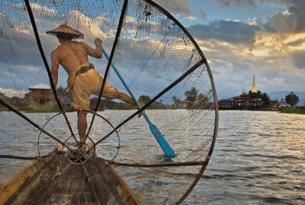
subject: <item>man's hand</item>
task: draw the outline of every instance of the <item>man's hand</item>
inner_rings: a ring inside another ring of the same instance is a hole
[[[100,38],[96,38],[94,41],[94,42],[96,46],[100,46],[102,44],[102,40]]]
[[[90,47],[90,46],[85,43],[83,43],[83,46],[85,46],[88,55],[96,58],[102,58],[102,48],[101,43],[102,45],[102,40],[100,38],[96,38],[94,41],[96,48],[94,49]]]

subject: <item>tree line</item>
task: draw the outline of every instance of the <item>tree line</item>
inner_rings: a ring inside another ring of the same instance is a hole
[[[149,108],[153,109],[176,108],[198,109],[207,108],[209,97],[201,93],[194,87],[193,87],[184,92],[184,98],[182,99],[176,96],[172,96],[171,101],[172,99],[172,104],[168,105],[164,105],[162,99],[153,103],[152,104]],[[141,104],[139,105],[144,105],[151,101],[151,100],[150,96],[145,95],[141,95],[137,101]]]
[[[299,98],[295,93],[291,92],[289,94],[285,96],[285,100],[287,104],[288,104],[292,107],[295,107],[299,101]]]

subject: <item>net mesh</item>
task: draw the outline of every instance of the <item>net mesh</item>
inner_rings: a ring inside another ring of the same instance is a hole
[[[84,34],[84,39],[78,40],[95,49],[94,40],[98,37],[103,41],[102,46],[106,53],[102,59],[88,58],[94,67],[112,86],[129,95],[133,95],[138,102],[138,106],[125,104],[117,99],[111,101],[102,98],[98,106],[98,114],[94,119],[92,129],[90,129],[88,141],[93,144],[97,142],[95,150],[98,157],[115,162],[114,168],[123,178],[144,204],[172,204],[178,201],[198,175],[202,166],[144,168],[124,166],[118,164],[158,164],[165,160],[164,154],[153,135],[146,117],[131,117],[138,109],[145,108],[145,115],[160,131],[176,154],[174,162],[204,161],[214,143],[217,118],[216,105],[216,95],[209,69],[200,52],[190,37],[173,17],[153,2],[141,0],[129,0],[126,6],[126,12],[121,20],[120,16],[124,8],[124,0],[100,1],[88,1],[39,0],[30,2],[44,54],[51,66],[51,52],[60,44],[55,36],[51,36],[45,33],[66,21],[69,25]],[[1,1],[0,22],[0,100],[6,104],[23,113],[24,119],[12,112],[0,112],[1,130],[0,135],[1,145],[1,154],[32,156],[44,155],[52,151],[56,142],[50,135],[62,142],[73,142],[73,135],[78,138],[76,112],[70,112],[63,114],[54,97],[46,68],[42,61],[26,5],[23,1],[16,0],[6,1]],[[66,88],[68,75],[61,66],[59,73],[59,79],[56,92],[64,111],[73,111],[71,104],[71,94]],[[98,102],[97,96],[91,96],[91,112],[87,116],[88,123],[92,118]],[[1,172],[17,160],[1,159]],[[0,109],[6,111],[11,110],[2,103]],[[34,127],[33,123],[49,133],[46,133]],[[109,64],[109,54],[113,51],[112,62]],[[11,172],[5,175],[1,180],[5,182]],[[117,44],[113,43],[117,34],[119,36]],[[170,88],[163,94],[159,95],[165,88]],[[185,76],[189,69],[195,70]],[[118,32],[120,21],[122,21],[122,26]],[[19,161],[20,165],[16,169],[25,164]],[[180,82],[176,80],[184,75]],[[108,64],[109,72],[105,75]],[[100,141],[110,133],[109,137]]]

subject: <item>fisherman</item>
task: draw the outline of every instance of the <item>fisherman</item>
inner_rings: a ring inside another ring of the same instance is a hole
[[[67,85],[72,94],[72,106],[77,112],[77,119],[78,131],[81,143],[85,143],[86,138],[87,122],[86,116],[90,106],[90,95],[93,94],[98,96],[102,85],[103,79],[95,69],[93,64],[89,62],[88,55],[98,59],[102,58],[102,41],[98,38],[95,39],[95,49],[92,48],[84,42],[73,41],[73,39],[79,38],[83,38],[83,34],[69,26],[67,22],[64,23],[50,31],[47,31],[48,34],[57,36],[60,44],[51,54],[51,73],[54,84],[56,87],[58,80],[58,69],[61,64],[68,75]],[[116,98],[133,105],[135,105],[131,97],[115,88],[110,83],[105,83],[103,93],[103,97],[109,100]]]

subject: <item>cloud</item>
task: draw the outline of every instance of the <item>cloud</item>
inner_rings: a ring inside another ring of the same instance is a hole
[[[0,42],[1,47],[0,52],[0,61],[3,63],[8,63],[12,61],[16,64],[37,64],[37,58],[33,58],[33,56],[39,56],[39,53],[37,47],[31,27],[25,25],[21,23],[16,23],[10,20],[7,16],[3,15],[4,16],[0,16],[0,28],[2,28]]]
[[[218,20],[205,25],[201,24],[193,25],[188,28],[196,38],[211,64],[212,69],[220,96],[241,94],[242,89],[248,90],[251,85],[251,79],[254,72],[257,74],[259,90],[286,89],[302,90],[305,76],[302,56],[305,49],[305,32],[294,33],[274,32],[276,30],[267,29],[259,19],[250,19],[246,23],[229,20]],[[176,25],[165,19],[159,22],[154,21],[153,17],[144,18],[140,22],[135,16],[129,16],[125,21],[120,40],[113,61],[119,68],[124,78],[138,94],[145,92],[152,95],[168,84],[181,74],[183,65],[185,66],[192,53],[192,45]],[[23,89],[39,83],[47,83],[48,81],[33,34],[31,26],[9,20],[3,13],[0,17],[0,28],[10,28],[4,32],[4,38],[0,38],[1,49],[0,54],[1,69],[0,74],[0,86],[5,87],[13,87],[19,89]],[[38,22],[41,38],[47,58],[49,59],[50,51],[58,45],[57,39],[45,34],[45,29],[50,29],[66,20],[85,34],[84,42],[93,43],[92,39],[98,36],[103,38],[106,51],[111,48],[115,32],[115,23],[99,14],[93,16],[70,9],[62,18],[53,17],[50,21],[46,20]],[[104,57],[101,62],[90,59],[98,69],[104,68],[107,61]],[[121,89],[121,85],[114,74],[111,74],[109,80]],[[286,12],[282,12],[281,15],[292,15],[288,7]],[[181,18],[192,16],[182,12]],[[196,62],[196,54],[190,65]],[[138,74],[144,64],[143,73]],[[67,76],[61,75],[62,80]],[[133,84],[133,78],[137,78]],[[5,36],[10,34],[9,38]]]
[[[38,48],[31,24],[25,24],[25,22],[13,21],[15,20],[2,13],[0,16],[0,43],[1,47],[0,52],[0,62],[9,64],[13,62],[14,65],[31,65],[42,66],[42,60]],[[104,33],[99,26],[106,23],[106,19],[101,16],[94,18],[90,18],[87,16],[74,10],[67,14],[66,20],[74,25],[78,25],[79,29],[84,32],[87,39],[92,40],[96,37],[99,37],[106,41],[108,39],[112,39],[111,30],[107,33]],[[61,18],[56,16],[48,21],[47,18],[42,21],[36,19],[36,23],[39,30],[40,39],[43,45],[45,55],[49,59],[51,51],[58,46],[58,42],[57,38],[46,34],[45,31],[62,23]],[[47,7],[43,7],[42,11],[52,11],[55,9],[48,9]],[[33,8],[41,8],[37,6]]]
[[[278,52],[273,49],[275,43],[271,43],[268,45],[269,40],[274,38],[274,36],[268,36],[267,38],[266,33],[261,35],[266,39],[262,39],[260,46],[257,45],[257,49],[261,52],[269,48],[268,52],[262,54],[253,52],[247,44],[238,44],[221,40],[211,39],[198,39],[199,45],[202,49],[210,63],[210,64],[220,99],[224,98],[228,98],[232,96],[241,94],[242,90],[248,91],[251,87],[251,81],[253,73],[257,74],[258,88],[259,89],[264,92],[278,90],[304,90],[304,81],[305,77],[304,66],[304,61],[302,57],[303,52],[298,53],[294,51],[290,51]],[[297,39],[287,36],[286,40],[280,40],[288,43]]]
[[[279,60],[277,58],[285,58],[290,64],[286,66],[291,70],[296,69],[303,69],[305,61],[303,60],[305,55],[305,22],[302,20],[305,19],[305,1],[295,0],[273,0],[269,1],[263,0],[253,0],[249,1],[237,0],[218,0],[216,1],[224,6],[239,5],[245,5],[256,6],[263,3],[275,3],[285,5],[286,9],[269,17],[264,24],[261,19],[254,18],[248,20],[248,24],[257,28],[252,33],[248,31],[248,40],[252,43],[248,44],[248,49],[243,49],[243,55],[236,54],[236,58],[241,58],[241,56],[249,55],[256,59],[264,60],[272,64]],[[232,39],[225,38],[221,36],[216,36],[214,39],[225,41],[229,43],[233,43]],[[240,32],[237,36],[242,36],[245,34],[242,28],[237,31]],[[217,34],[217,30],[212,32]],[[279,68],[274,67],[277,71]],[[240,38],[243,39],[247,39],[247,38]],[[226,33],[226,35],[231,36]]]
[[[17,90],[9,88],[4,88],[0,87],[0,93],[1,93],[10,98],[12,97],[16,97],[23,98],[27,92],[28,91],[22,90]]]
[[[215,1],[225,6],[228,6],[236,4],[247,4],[254,5],[256,4],[256,0],[217,0]]]
[[[255,56],[265,57],[283,54],[287,51],[286,45],[283,42],[283,37],[277,34],[278,33],[262,32],[257,32],[254,39],[252,46],[250,49],[252,54]]]
[[[263,3],[274,3],[286,6],[285,10],[271,16],[264,22],[258,18],[249,19],[247,23],[221,20],[212,22],[207,25],[199,24],[191,26],[188,29],[197,39],[200,46],[209,60],[219,94],[220,98],[228,97],[240,94],[242,89],[249,90],[251,87],[252,74],[256,72],[258,87],[263,92],[275,90],[304,90],[305,69],[305,34],[304,30],[305,18],[305,1],[299,0],[273,0],[269,1],[263,0],[217,0],[217,2],[224,6],[241,5],[257,6]]]
[[[305,51],[301,52],[297,52],[292,55],[294,61],[294,65],[298,68],[300,69],[304,69],[305,71]]]
[[[132,88],[136,90],[140,93],[146,92],[150,95],[154,95],[177,78],[188,68],[198,61],[199,57],[192,44],[176,24],[167,18],[163,18],[159,21],[153,17],[144,18],[140,21],[133,16],[126,18],[113,61],[123,74],[125,80],[130,84],[136,79]],[[7,87],[19,89],[24,89],[39,83],[48,83],[48,79],[41,58],[32,29],[30,24],[20,24],[7,16],[0,19],[3,24],[3,28],[9,28],[6,32],[8,38],[0,38],[1,47],[0,54],[0,61],[2,65],[0,67],[0,86]],[[58,44],[56,37],[48,35],[44,32],[62,23],[63,19],[68,21],[71,26],[76,28],[85,34],[85,42],[90,44],[94,38],[98,36],[103,38],[103,45],[105,49],[109,51],[112,46],[115,32],[116,24],[112,19],[108,19],[101,16],[94,16],[74,10],[68,10],[63,16],[56,16],[49,21],[47,18],[42,21],[37,22],[38,29],[45,54],[48,60],[50,59],[50,53]],[[93,62],[97,69],[100,71],[106,67],[107,60],[104,57],[101,61],[90,58],[90,62]],[[117,82],[117,78],[113,73],[108,80],[116,86],[121,86],[121,82]],[[60,73],[59,81],[64,85],[66,76]]]
[[[280,32],[287,32],[292,33],[301,32],[305,31],[305,20],[304,22],[305,16],[305,11],[304,13],[305,7],[305,1],[299,0],[282,0],[278,2],[280,2],[288,6],[288,10],[277,14],[270,17],[269,22],[271,26],[275,29]]]
[[[288,10],[284,11],[285,12],[275,14],[270,17],[268,22],[273,29],[278,32],[285,33],[294,33],[300,30],[303,30],[303,27],[302,29],[298,29],[298,18],[295,14],[291,14]]]
[[[248,19],[248,24],[252,26],[261,26],[263,24],[261,19],[255,18],[250,18],[252,19]]]
[[[31,7],[32,10],[34,14],[41,17],[44,16],[50,16],[48,17],[55,15],[57,13],[55,9],[46,7],[41,5],[37,3],[30,3]],[[16,9],[22,11],[26,11],[26,7],[25,4],[19,3],[15,4],[11,4],[11,8]]]
[[[184,18],[190,21],[196,21],[197,19],[197,17],[193,16],[187,16]]]
[[[78,29],[82,31],[85,35],[86,36],[90,36],[88,37],[95,39],[93,38],[99,37],[102,39],[109,38],[111,38],[115,35],[108,35],[111,34],[110,32],[106,33],[105,32],[101,30],[101,25],[110,23],[108,19],[102,16],[99,16],[95,18],[91,18],[84,14],[76,10],[71,10],[69,16],[69,22],[79,26],[79,28]]]
[[[207,12],[205,10],[201,9],[200,12],[201,17],[205,20],[207,19]]]
[[[256,33],[255,38],[251,47],[250,48],[251,53],[255,56],[268,57],[286,55],[299,55],[299,53],[301,53],[305,52],[305,32],[296,34],[292,34],[288,33],[284,34],[261,31]]]
[[[196,38],[203,39],[214,39],[221,40],[234,43],[244,43],[249,44],[254,39],[256,31],[258,31],[261,29],[258,27],[253,25],[249,25],[241,22],[231,21],[218,20],[213,22],[208,25],[199,24],[190,26],[188,29]]]
[[[31,24],[27,21],[20,21],[21,17],[25,11],[18,7],[19,5],[14,8],[15,16],[12,17],[10,8],[6,6],[3,10],[4,12],[0,17],[0,26],[1,30],[0,43],[1,47],[0,52],[0,86],[6,88],[10,87],[18,90],[22,90],[33,85],[34,84],[42,82],[48,82],[48,78],[36,41]],[[48,37],[43,30],[39,30],[40,39],[43,45],[47,59],[49,53],[56,45],[56,39]],[[44,12],[52,12],[52,9],[49,10],[45,7],[39,7],[38,5],[34,6],[34,10],[40,10]],[[38,28],[41,29],[42,22],[37,21]]]
[[[304,13],[305,7],[305,1],[301,0],[215,0],[222,5],[226,6],[237,5],[248,5],[255,6],[259,4],[266,3],[272,3],[281,4],[287,6],[287,10],[284,11],[273,15],[271,16],[270,17],[267,23],[272,28],[277,32],[292,33],[302,32],[305,31],[305,11]]]
[[[166,9],[170,12],[178,13],[183,14],[190,14],[190,9],[188,4],[188,0],[157,0],[156,2],[161,6]]]

